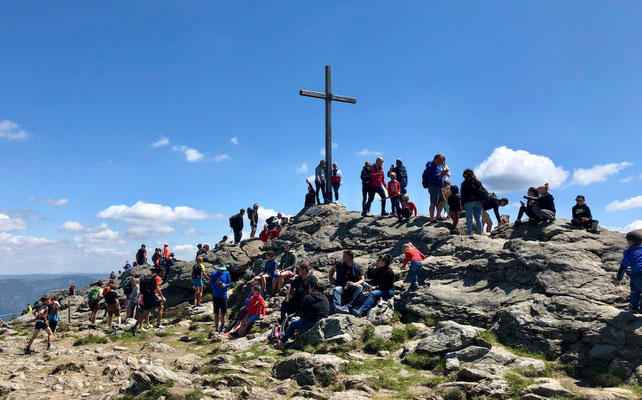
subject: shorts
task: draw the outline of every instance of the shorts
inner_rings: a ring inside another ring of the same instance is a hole
[[[192,282],[193,287],[197,288],[198,287],[203,287],[203,282],[202,278],[194,278],[193,277]]]
[[[227,298],[225,297],[213,297],[213,310],[214,314],[221,314],[225,315],[227,310]]]
[[[482,224],[492,225],[493,223],[490,216],[486,210],[482,210]]]
[[[57,327],[59,321],[53,320],[49,320],[48,323],[50,328],[52,332],[53,333],[54,333]]]
[[[93,312],[95,311],[99,311],[100,307],[99,306],[99,300],[90,300],[89,303],[90,310]]]
[[[443,192],[443,188],[439,186],[434,186],[430,185],[428,189],[430,196],[430,203],[433,204],[437,204],[445,201],[445,197]]]
[[[145,311],[157,308],[161,306],[161,301],[155,295],[153,296],[143,296],[143,303],[142,307],[143,311]]]
[[[107,310],[107,314],[110,316],[114,316],[119,317],[120,315],[120,311],[119,307],[116,306],[116,304],[107,304],[106,308]]]
[[[251,322],[255,322],[260,319],[261,315],[256,314],[252,314],[248,316],[249,321]]]
[[[281,277],[283,277],[283,279],[287,279],[292,277],[296,274],[293,271],[285,270],[281,271],[276,271],[274,275],[274,279],[278,279]]]
[[[46,322],[42,320],[36,320],[34,329],[39,330],[44,330],[48,328],[48,326]]]
[[[127,306],[127,310],[132,311],[133,311],[136,305],[136,301],[134,300],[133,302],[130,298],[130,301]]]

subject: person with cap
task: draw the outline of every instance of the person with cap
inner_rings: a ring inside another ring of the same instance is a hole
[[[598,226],[599,221],[593,219],[592,214],[590,208],[586,204],[584,195],[578,195],[576,198],[576,204],[572,208],[572,219],[571,221],[572,225],[582,227],[588,230],[596,230]]]
[[[408,179],[406,167],[403,165],[403,161],[401,158],[397,158],[395,166],[391,165],[388,173],[388,177],[390,177],[391,173],[395,173],[397,181],[398,181],[401,187],[401,194],[403,195],[407,193],[406,187],[408,183]]]
[[[296,255],[291,251],[292,243],[291,241],[284,241],[284,252],[281,257],[279,264],[279,269],[275,271],[275,278],[273,281],[273,292],[276,293],[280,292],[285,284],[285,281],[295,275],[296,259]]]
[[[147,260],[146,245],[142,244],[140,248],[136,254],[136,261],[138,265],[142,265],[147,264]]]
[[[630,299],[629,312],[640,313],[640,301],[642,294],[642,230],[636,230],[627,233],[626,237],[628,248],[624,250],[623,257],[619,270],[613,281],[614,286],[619,286],[630,266]]]
[[[231,285],[231,278],[226,266],[222,264],[219,264],[215,273],[211,274],[210,281],[210,285],[212,289],[214,319],[215,325],[215,332],[220,333],[224,333],[225,319],[227,308],[227,291]]]

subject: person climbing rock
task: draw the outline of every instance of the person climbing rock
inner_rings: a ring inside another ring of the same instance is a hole
[[[624,250],[623,257],[620,267],[616,276],[613,281],[614,286],[619,286],[630,266],[630,286],[629,311],[635,313],[640,313],[640,303],[642,292],[642,230],[636,230],[628,233],[625,237],[627,242],[628,248]]]
[[[407,243],[402,246],[402,251],[405,257],[401,270],[404,270],[408,262],[410,262],[408,278],[411,283],[410,289],[416,289],[419,287],[418,280],[418,272],[423,266],[423,262],[426,256],[418,250],[412,243]]]
[[[482,202],[482,225],[486,225],[486,232],[490,233],[492,230],[493,222],[490,216],[487,211],[493,209],[498,225],[505,225],[499,213],[499,207],[504,207],[509,204],[509,200],[505,198],[498,199],[494,193],[490,193],[488,199]]]
[[[405,218],[408,222],[412,215],[417,216],[417,210],[416,206],[414,202],[410,201],[408,194],[404,194],[400,197],[402,198],[400,211],[398,217],[399,223]]]

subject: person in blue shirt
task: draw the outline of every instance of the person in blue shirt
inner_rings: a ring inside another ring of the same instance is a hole
[[[231,278],[226,266],[222,264],[218,266],[217,271],[210,276],[210,285],[212,289],[213,303],[213,308],[215,327],[215,331],[218,333],[224,333],[225,318],[227,309],[227,291],[231,284]]]
[[[615,286],[619,286],[627,270],[630,266],[630,301],[629,312],[640,313],[640,301],[642,293],[642,230],[630,231],[626,236],[627,243],[629,247],[624,251],[621,265],[616,277],[613,281]]]
[[[129,261],[126,261],[126,263],[124,267],[122,268],[125,270],[131,268],[131,263],[130,265]]]
[[[435,222],[437,220],[443,220],[441,213],[445,205],[445,197],[443,191],[445,176],[450,172],[445,165],[445,156],[442,154],[437,154],[433,159],[433,161],[426,164],[426,168],[422,176],[423,187],[428,189],[430,196],[430,218],[431,222]],[[435,210],[436,212],[437,219],[435,217]]]
[[[254,278],[254,281],[260,282],[262,289],[262,297],[266,298],[267,283],[265,282],[269,279],[270,280],[274,280],[274,276],[278,266],[278,264],[275,258],[274,252],[270,250],[266,252],[266,262],[263,270],[261,274]],[[276,279],[278,280],[278,276]]]

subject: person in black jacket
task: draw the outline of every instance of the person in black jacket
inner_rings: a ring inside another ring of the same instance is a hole
[[[316,197],[316,193],[314,188],[311,184],[307,178],[306,182],[308,186],[308,191],[305,197],[305,200],[304,207],[310,207],[315,205]]]
[[[400,158],[396,160],[396,165],[394,166],[391,165],[390,169],[388,173],[388,178],[393,171],[395,174],[398,182],[399,182],[401,190],[401,196],[407,193],[406,189],[408,182],[407,169],[403,164],[403,160]]]
[[[370,171],[371,169],[371,164],[369,161],[365,161],[365,164],[361,172],[360,177],[362,184],[362,211],[366,209],[367,198],[368,194],[368,189],[370,185],[371,179]]]
[[[147,264],[147,260],[146,245],[142,244],[136,255],[136,261],[138,265],[142,265]]]
[[[503,207],[509,204],[509,200],[505,197],[500,199],[491,196],[488,200],[484,201],[482,205],[482,224],[487,226],[487,231],[489,234],[492,230],[493,221],[488,213],[489,210],[493,210],[498,223],[498,225],[504,225],[503,221],[499,213],[499,207]]]
[[[537,189],[539,197],[522,196],[523,198],[533,201],[533,212],[538,219],[545,222],[552,222],[555,218],[556,211],[554,202],[554,198],[549,192],[549,184],[547,183],[541,186]],[[532,221],[535,222],[540,222],[538,221]]]
[[[600,221],[593,220],[592,215],[590,208],[586,205],[585,201],[585,197],[582,195],[578,195],[576,198],[576,205],[572,209],[572,218],[571,223],[575,226],[580,226],[588,230],[596,230]]]
[[[308,287],[308,293],[304,298],[299,311],[299,317],[292,320],[288,326],[283,336],[274,347],[278,348],[282,348],[289,338],[291,338],[296,330],[302,333],[309,330],[320,320],[328,317],[330,308],[327,296],[323,293],[324,289],[323,285],[319,281],[315,281]]]
[[[241,240],[242,235],[243,223],[243,217],[245,213],[245,209],[241,208],[239,213],[233,216],[229,219],[230,226],[234,233],[234,244],[239,244]]]
[[[390,266],[392,260],[391,256],[386,254],[379,257],[377,261],[376,267],[372,272],[372,279],[368,289],[367,298],[360,307],[358,298],[353,300],[352,303],[339,309],[344,312],[347,311],[358,317],[365,316],[372,307],[382,298],[387,300],[393,297],[395,293],[394,289],[395,275]]]
[[[520,201],[521,205],[518,214],[517,218],[514,224],[517,228],[521,223],[521,219],[525,213],[529,218],[531,220],[538,220],[539,218],[533,213],[532,209],[534,204],[534,200],[528,200],[527,203]],[[533,187],[530,187],[527,192],[527,196],[531,198],[535,198],[539,197],[538,195],[537,188]]]
[[[474,173],[471,169],[465,169],[463,173],[464,180],[460,186],[461,202],[464,207],[466,218],[466,222],[467,234],[472,234],[473,222],[473,217],[476,223],[476,228],[477,234],[482,234],[482,225],[481,216],[483,208],[482,202],[486,200],[487,192],[480,181],[476,177]]]

